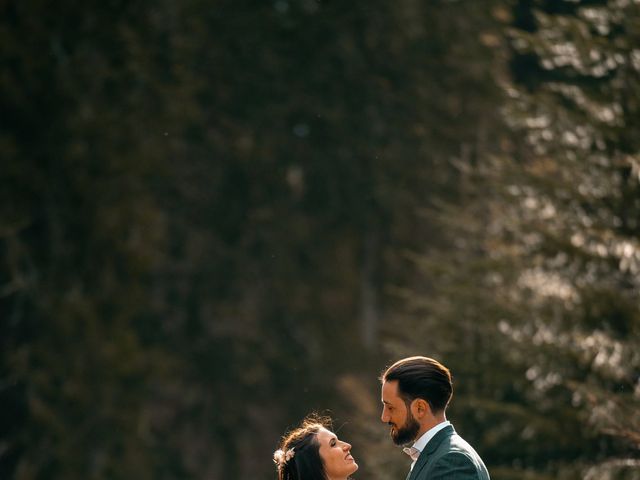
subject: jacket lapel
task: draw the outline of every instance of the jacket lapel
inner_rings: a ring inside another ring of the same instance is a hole
[[[416,479],[419,473],[427,464],[430,460],[432,455],[444,440],[446,438],[450,437],[455,431],[452,425],[448,425],[448,426],[439,431],[427,444],[423,451],[421,453],[417,461],[406,480],[412,480]]]

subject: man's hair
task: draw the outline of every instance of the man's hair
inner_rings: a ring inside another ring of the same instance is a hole
[[[381,382],[398,381],[398,394],[408,406],[414,399],[420,398],[427,401],[433,413],[438,413],[445,410],[453,394],[452,378],[449,369],[434,359],[421,356],[415,356],[402,359],[387,368],[380,378]]]
[[[317,439],[317,434],[321,428],[330,428],[331,423],[329,418],[311,414],[305,418],[299,426],[285,435],[282,440],[279,448],[285,452],[293,448],[293,457],[283,465],[283,467],[278,469],[278,480],[326,480],[326,475],[323,462],[319,452],[320,445]]]

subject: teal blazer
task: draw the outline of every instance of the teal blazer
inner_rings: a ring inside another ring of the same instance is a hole
[[[452,426],[447,426],[441,430],[429,441],[417,460],[406,480],[490,480],[489,474],[481,458],[471,446],[457,434]]]

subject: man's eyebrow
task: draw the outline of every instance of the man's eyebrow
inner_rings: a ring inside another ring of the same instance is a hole
[[[387,405],[391,405],[391,403],[385,400],[382,400],[382,404],[383,403]]]

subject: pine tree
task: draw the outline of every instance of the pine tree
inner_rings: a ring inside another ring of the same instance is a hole
[[[527,373],[540,397],[557,387],[566,392],[579,419],[587,422],[605,445],[595,458],[585,458],[602,472],[602,463],[610,462],[613,471],[620,456],[632,455],[630,449],[640,447],[640,290],[640,247],[638,240],[640,211],[639,164],[640,140],[640,88],[637,44],[640,37],[640,6],[630,1],[519,4],[516,27],[512,32],[514,82],[508,91],[510,98],[506,115],[512,126],[525,135],[529,149],[516,169],[518,178],[524,179],[508,186],[514,207],[512,213],[519,217],[512,237],[529,238],[516,288],[531,310],[528,325],[502,325],[507,335],[526,332],[519,342],[531,356]]]
[[[409,293],[409,297],[426,318],[419,330],[438,354],[455,356],[453,367],[461,372],[461,381],[476,383],[473,400],[458,399],[463,419],[488,434],[479,443],[500,466],[492,472],[500,479],[528,474],[536,478],[596,478],[597,474],[617,478],[632,474],[637,457],[640,390],[640,329],[638,220],[640,212],[638,173],[640,85],[637,80],[639,8],[635,2],[553,2],[521,1],[504,18],[510,22],[510,68],[506,73],[504,118],[513,133],[504,139],[502,151],[483,156],[478,164],[463,164],[468,175],[463,200],[457,205],[436,206],[443,225],[451,236],[451,246],[416,258],[429,283],[425,294]]]

